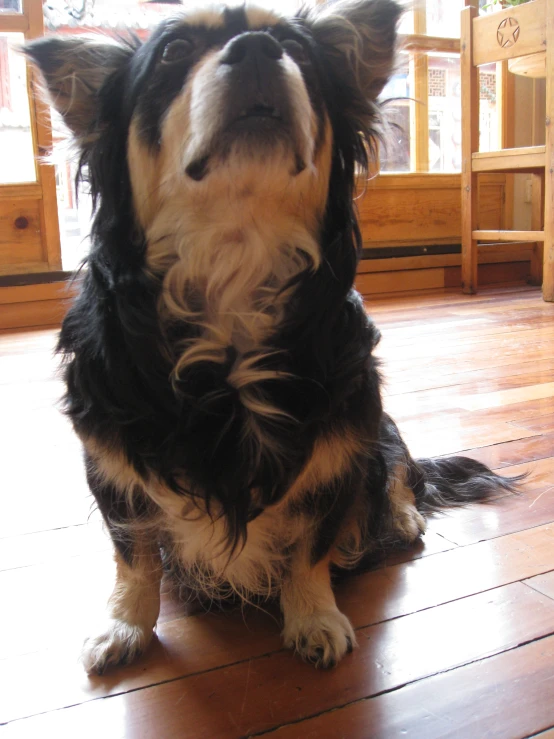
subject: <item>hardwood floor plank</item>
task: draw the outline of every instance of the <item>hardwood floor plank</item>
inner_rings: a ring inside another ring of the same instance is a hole
[[[478,315],[461,315],[445,317],[427,318],[417,323],[410,321],[405,323],[400,320],[387,321],[386,317],[377,319],[378,324],[386,325],[386,331],[383,338],[386,344],[397,347],[404,346],[408,352],[410,347],[434,337],[439,337],[449,343],[455,343],[456,336],[463,341],[469,340],[473,337],[482,338],[499,336],[503,334],[513,334],[542,326],[551,327],[551,318],[550,313],[538,306],[524,310],[519,310],[512,318],[493,313],[489,313]]]
[[[554,566],[552,571],[542,574],[529,579],[524,580],[525,583],[539,592],[553,599],[554,599]]]
[[[487,349],[492,348],[500,354],[508,356],[521,351],[522,345],[536,349],[547,346],[547,342],[551,340],[554,333],[554,329],[550,321],[546,320],[542,326],[534,326],[520,331],[472,336],[468,335],[464,342],[455,334],[451,337],[443,335],[434,347],[429,341],[419,341],[408,347],[398,344],[391,338],[382,339],[379,345],[379,354],[389,360],[393,359],[397,360],[396,367],[401,368],[409,363],[423,364],[426,357],[436,355],[439,361],[446,366],[452,365],[459,358],[468,359],[472,356],[478,367],[486,357],[485,353]]]
[[[488,367],[477,370],[468,369],[463,372],[441,375],[431,372],[405,373],[404,377],[397,377],[393,383],[385,376],[385,389],[388,396],[396,396],[402,394],[428,390],[439,394],[449,392],[457,393],[459,387],[462,392],[476,392],[486,383],[489,390],[498,390],[513,387],[517,387],[530,377],[532,381],[550,381],[554,367],[554,360],[550,358],[544,358],[540,360],[530,361],[524,360],[520,362],[499,367]]]
[[[554,678],[554,637],[551,636],[505,653],[408,686],[396,691],[354,704],[278,730],[270,735],[275,739],[334,739],[341,736],[350,739],[402,739],[430,739],[494,737],[501,739],[520,739],[531,735],[545,739],[553,737],[554,731],[538,732],[554,723],[554,704],[551,685]]]
[[[29,592],[23,603],[15,602],[0,634],[1,656],[11,657],[0,663],[0,673],[5,679],[3,711],[15,711],[16,706],[30,714],[137,688],[260,656],[280,649],[278,615],[275,609],[269,615],[250,610],[232,613],[200,615],[161,624],[158,629],[159,642],[134,666],[117,671],[89,684],[76,660],[80,645],[101,612],[104,597],[109,593],[110,572],[90,562],[77,566],[76,559],[61,568],[52,569],[49,578],[46,571],[33,581],[15,577],[14,572],[0,573],[0,591],[11,601],[11,593]],[[358,630],[384,622],[395,623],[400,617],[418,612],[432,613],[436,607],[489,590],[483,597],[493,596],[496,589],[551,570],[554,562],[554,524],[397,565],[383,568],[350,579],[336,587],[338,604]],[[296,676],[299,666],[292,656],[286,652],[281,659]],[[35,602],[41,602],[41,620],[36,619]],[[56,679],[48,679],[54,663],[56,667]],[[33,592],[34,582],[44,589]]]
[[[411,331],[405,331],[403,335],[387,330],[379,345],[379,352],[388,358],[397,358],[401,360],[420,358],[434,352],[430,345],[434,337],[440,334],[440,343],[441,351],[436,354],[447,360],[457,355],[465,356],[472,347],[476,353],[481,353],[491,347],[511,348],[523,343],[530,345],[534,344],[536,339],[547,340],[552,336],[552,323],[549,315],[545,314],[540,319],[536,318],[525,323],[512,322],[504,320],[499,316],[496,321],[492,320],[481,326],[467,326],[464,330],[461,326],[451,332],[449,322],[445,321],[437,324],[435,333],[428,334],[412,327]]]
[[[294,663],[288,654],[280,652],[208,673],[197,675],[93,703],[88,707],[55,712],[28,722],[20,721],[11,725],[15,733],[6,732],[8,737],[17,736],[23,730],[38,735],[68,736],[67,725],[95,727],[96,735],[109,734],[109,722],[124,723],[126,737],[193,737],[197,739],[239,737],[252,734],[317,713],[323,710],[391,689],[436,673],[516,646],[554,632],[554,601],[521,584],[515,584],[362,630],[358,635],[360,648],[336,670],[316,672],[312,666]]]
[[[66,560],[70,558],[94,553],[111,551],[111,543],[107,534],[103,529],[100,514],[96,511],[87,523],[74,526],[13,537],[9,537],[0,539],[0,571]]]
[[[440,422],[434,427],[415,422],[400,422],[398,426],[411,453],[415,458],[421,458],[457,454],[472,448],[531,438],[536,438],[542,434],[539,430],[525,429],[510,423],[472,423],[468,426],[461,426],[451,425],[444,428]]]
[[[385,396],[384,401],[386,411],[395,419],[397,423],[409,421],[428,419],[440,421],[447,425],[458,419],[473,419],[479,422],[497,420],[501,422],[533,418],[554,414],[554,398],[550,397],[524,401],[480,410],[471,410],[463,409],[464,398],[467,388],[448,388],[451,392],[444,396],[433,391],[417,392],[392,396]],[[480,394],[488,394],[486,388],[482,382]],[[516,390],[520,391],[523,384],[519,378]],[[495,389],[491,392],[495,394],[507,391]]]
[[[545,416],[541,416],[531,419],[511,422],[513,425],[519,428],[542,434],[550,434],[554,433],[554,415]]]
[[[0,637],[0,721],[13,721],[0,731],[7,736],[130,737],[232,737],[271,730],[284,722],[301,721],[277,732],[277,736],[336,736],[431,737],[530,736],[552,727],[553,644],[554,622],[554,415],[554,315],[536,288],[523,287],[489,289],[469,298],[455,292],[375,300],[369,307],[384,336],[380,349],[387,381],[386,406],[399,422],[416,456],[463,452],[509,474],[530,467],[534,474],[521,497],[493,506],[474,506],[433,519],[423,543],[393,555],[381,567],[336,585],[338,604],[358,630],[361,648],[330,673],[315,672],[281,649],[278,608],[193,615],[195,606],[179,604],[165,591],[155,645],[137,664],[89,682],[77,660],[82,638],[93,631],[111,587],[114,568],[109,545],[96,515],[87,527],[91,502],[83,473],[80,444],[56,406],[61,390],[53,354],[57,330],[0,333],[0,403],[5,421],[0,427],[2,457],[0,508],[0,590],[3,604]],[[392,693],[364,700],[382,689]],[[362,698],[363,702],[332,710]]]
[[[508,424],[522,427],[527,424],[534,425],[537,421],[550,420],[554,415],[552,411],[554,400],[550,398],[540,399],[475,411],[452,407],[445,410],[437,409],[429,411],[423,410],[405,418],[402,413],[392,414],[398,424],[408,433],[413,429],[418,427],[426,432],[432,433],[453,428],[465,431],[487,429],[494,425],[501,426]],[[385,406],[388,412],[388,404],[385,399]],[[453,404],[458,401],[452,399]],[[413,401],[418,402],[414,397]]]
[[[472,395],[467,395],[460,400],[460,407],[467,410],[482,410],[512,405],[517,403],[534,400],[551,399],[554,395],[554,382],[549,382],[538,384],[489,393],[484,393]]]
[[[497,444],[463,451],[464,455],[480,461],[495,470],[500,470],[512,466],[550,457],[554,449],[554,434],[549,434]]]
[[[462,546],[504,535],[524,529],[528,529],[554,521],[554,456],[533,462],[502,469],[501,473],[508,476],[529,473],[529,477],[522,484],[523,489],[521,495],[506,498],[493,505],[472,506],[456,511],[455,515],[448,513],[435,519],[432,526],[433,531]]]
[[[419,315],[414,315],[414,307],[422,311],[427,310],[435,312],[442,317],[446,313],[453,314],[462,307],[465,315],[470,312],[482,314],[485,307],[489,310],[493,306],[509,306],[513,309],[523,306],[531,307],[540,302],[541,296],[535,287],[519,285],[510,287],[490,288],[480,291],[478,295],[464,298],[458,290],[449,290],[423,295],[382,296],[378,300],[366,299],[365,303],[368,310],[371,314],[385,314],[391,317],[406,314],[409,319],[417,323],[421,320]]]

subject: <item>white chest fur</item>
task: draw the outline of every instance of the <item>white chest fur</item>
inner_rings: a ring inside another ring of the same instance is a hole
[[[246,600],[253,596],[268,597],[277,593],[289,565],[288,559],[291,549],[300,539],[306,523],[301,517],[293,521],[286,513],[286,506],[280,505],[268,509],[248,524],[246,542],[239,545],[233,553],[229,550],[226,526],[223,518],[212,518],[193,505],[187,506],[188,510],[183,511],[183,499],[177,498],[171,500],[165,495],[165,502],[158,498],[157,502],[162,504],[165,516],[161,526],[170,534],[171,547],[170,556],[178,565],[188,584],[209,595],[220,597],[235,594]]]

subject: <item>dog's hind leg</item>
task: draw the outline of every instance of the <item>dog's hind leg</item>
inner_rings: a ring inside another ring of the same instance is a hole
[[[409,544],[415,541],[420,536],[426,532],[426,522],[424,516],[417,510],[414,492],[408,483],[406,465],[398,464],[389,478],[388,494],[394,534],[404,543]]]
[[[116,583],[108,604],[108,619],[101,629],[99,635],[88,639],[85,643],[82,656],[84,667],[88,673],[102,674],[108,667],[131,662],[146,649],[151,640],[160,609],[160,587],[162,575],[162,566],[160,552],[156,540],[148,530],[147,521],[131,508],[126,497],[115,490],[113,486],[104,482],[92,467],[88,459],[88,481],[106,523],[115,547],[116,573]]]

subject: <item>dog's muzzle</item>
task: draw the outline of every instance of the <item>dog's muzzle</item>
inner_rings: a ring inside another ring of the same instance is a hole
[[[279,43],[269,34],[261,32],[248,32],[234,39],[225,47],[220,61],[222,73],[225,77],[227,85],[226,130],[233,129],[238,132],[251,133],[285,130],[290,124],[290,103],[287,93],[285,76],[280,61],[283,56],[283,50]]]
[[[234,38],[222,49],[214,75],[216,95],[212,109],[208,104],[207,111],[218,120],[217,131],[201,157],[195,158],[187,168],[187,174],[193,179],[202,180],[208,171],[212,156],[225,160],[234,146],[242,143],[246,147],[243,151],[246,155],[269,153],[277,146],[284,146],[293,152],[296,163],[296,173],[302,172],[306,165],[300,152],[304,150],[299,142],[291,89],[290,60],[285,60],[285,53],[279,42],[266,32],[246,32]]]

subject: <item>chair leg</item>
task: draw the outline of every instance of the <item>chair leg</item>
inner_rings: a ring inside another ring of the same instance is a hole
[[[463,190],[462,205],[462,289],[465,294],[473,294],[477,292],[478,282],[478,265],[477,242],[471,235],[477,226],[478,204],[478,182],[476,173],[465,177],[465,181]]]
[[[544,249],[543,296],[545,301],[554,302],[554,72],[554,3],[546,2],[546,68],[547,72],[546,89],[546,157],[545,180],[545,199],[544,232],[545,236]]]
[[[543,215],[544,193],[543,178],[539,175],[532,175],[532,211],[531,230],[538,231],[543,230]],[[531,257],[529,284],[538,286],[542,285],[543,279],[543,245],[540,241],[533,245],[533,249]]]

